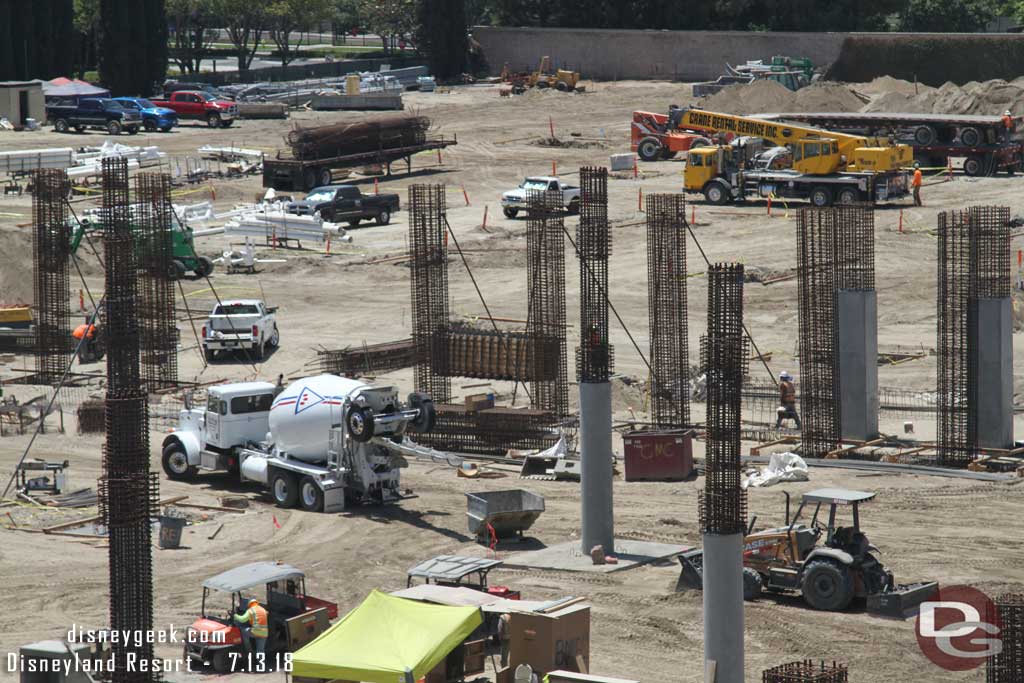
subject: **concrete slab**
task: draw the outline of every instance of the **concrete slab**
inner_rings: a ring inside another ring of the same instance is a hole
[[[671,558],[693,548],[689,546],[615,538],[614,543],[615,550],[614,555],[618,560],[618,564],[593,565],[589,555],[582,554],[578,540],[564,542],[539,550],[516,553],[504,559],[504,568],[610,573],[630,569],[657,561]]]

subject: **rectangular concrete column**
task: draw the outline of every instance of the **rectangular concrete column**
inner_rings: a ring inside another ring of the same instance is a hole
[[[727,535],[705,534],[703,538],[703,600],[705,667],[705,680],[710,667],[710,662],[715,662],[715,683],[744,683],[744,648],[743,559],[742,554],[743,534],[731,534]]]
[[[613,468],[611,438],[611,386],[609,382],[579,382],[580,403],[581,496],[582,504],[581,547],[583,554],[589,554],[594,546],[600,545],[608,555],[614,553],[613,492]]]
[[[839,290],[837,300],[839,387],[841,438],[866,441],[878,437],[878,413],[879,409],[877,351],[877,293],[873,290]]]
[[[976,327],[972,336],[977,345],[968,352],[975,354],[977,373],[975,383],[977,395],[971,398],[976,401],[978,418],[977,431],[979,446],[985,448],[1010,448],[1013,443],[1013,368],[1012,345],[1012,305],[1010,297],[993,299],[977,299],[972,302],[976,312],[975,323]]]

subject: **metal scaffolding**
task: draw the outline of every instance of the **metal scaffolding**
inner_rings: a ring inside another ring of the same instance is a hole
[[[178,375],[177,349],[178,335],[175,317],[175,301],[172,276],[174,272],[172,234],[173,209],[171,204],[170,175],[158,173],[140,173],[135,177],[136,200],[138,205],[136,238],[139,275],[139,290],[138,313],[141,324],[141,370],[143,386],[149,392],[177,385]]]
[[[1001,629],[1000,636],[1002,644],[1002,652],[987,659],[986,683],[1018,683],[1024,680],[1024,594],[1003,594],[993,601],[998,614],[998,622]],[[996,623],[990,614],[987,622]]]
[[[802,432],[802,454],[806,457],[822,457],[837,447],[841,437],[840,421],[838,356],[837,352],[838,338],[836,317],[838,245],[836,213],[828,209],[801,209],[797,215],[798,291],[800,372],[802,392],[801,405],[803,411]]]
[[[580,264],[580,308],[581,342],[576,355],[577,377],[580,382],[608,382],[614,362],[613,349],[609,342],[608,271],[608,260],[611,250],[611,236],[607,210],[607,169],[602,167],[582,167],[580,171],[581,201],[576,243]]]
[[[746,368],[746,358],[743,325],[743,290],[744,268],[742,264],[715,264],[708,268],[708,333],[702,340],[702,363],[707,379],[706,452],[706,485],[699,497],[699,515],[701,528],[704,534],[726,535],[743,533],[746,528],[746,494],[741,485],[740,433],[742,384]]]
[[[972,460],[978,449],[978,343],[975,319],[979,299],[1010,298],[1009,207],[971,207],[965,210],[945,212],[938,216],[937,381],[938,430],[938,448],[940,463],[949,466],[965,466]]]
[[[688,329],[685,201],[681,194],[653,194],[646,198],[648,285],[651,375],[650,379],[651,421],[656,427],[669,429],[682,427],[690,423],[689,398]]]
[[[527,274],[528,308],[526,333],[534,342],[534,348],[545,348],[546,352],[533,354],[532,361],[537,367],[531,369],[530,376],[534,378],[546,377],[545,368],[554,368],[553,379],[534,379],[532,383],[532,402],[534,407],[563,417],[569,413],[567,366],[567,337],[565,291],[565,243],[561,193],[530,190],[527,194],[528,207],[527,236]]]
[[[141,383],[139,360],[140,336],[136,310],[137,280],[135,239],[132,231],[127,162],[120,158],[108,158],[102,164],[103,185],[102,204],[106,266],[105,286],[107,350],[107,385],[105,417],[106,440],[104,448],[102,475],[98,483],[100,514],[109,534],[110,629],[117,632],[148,633],[153,629],[153,594],[151,540],[151,519],[157,513],[158,474],[149,471],[148,404]],[[154,655],[152,642],[116,641],[111,647],[114,666],[111,681],[139,683],[156,680],[156,673],[131,665],[131,657],[137,662],[151,661]]]
[[[849,679],[847,666],[833,662],[830,666],[823,661],[816,663],[809,660],[784,664],[764,671],[762,679],[763,683],[848,683]]]
[[[43,169],[35,172],[33,206],[33,236],[34,292],[36,311],[35,368],[35,384],[57,385],[71,361],[73,350],[70,325],[69,282],[69,266],[71,235],[67,200],[70,184],[65,171],[61,169]]]
[[[434,368],[444,356],[449,317],[449,293],[448,289],[445,188],[443,184],[426,185],[420,184],[409,187],[410,225],[409,243],[411,256],[412,332],[415,357],[415,389],[428,393],[436,403],[448,403],[451,398],[451,382],[449,377],[438,374]]]

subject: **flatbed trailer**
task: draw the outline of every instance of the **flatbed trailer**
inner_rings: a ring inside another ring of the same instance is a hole
[[[690,194],[703,194],[710,203],[720,205],[735,201],[773,198],[806,200],[816,207],[826,207],[834,204],[851,205],[865,202],[874,203],[905,197],[909,192],[907,173],[900,171],[881,173],[857,172],[843,172],[825,175],[810,175],[791,170],[738,170],[728,183],[711,183],[704,191],[686,190]]]
[[[819,113],[780,113],[758,114],[758,118],[809,124],[841,132],[869,136],[881,136],[894,135],[897,141],[913,146],[915,160],[925,167],[947,166],[951,157],[963,157],[963,173],[972,176],[990,176],[1002,171],[1012,174],[1018,170],[1024,170],[1024,144],[1017,129],[1023,117],[1014,117],[1015,130],[1007,131],[1001,116],[989,116],[897,113],[823,112]]]
[[[413,146],[373,150],[368,152],[331,157],[308,159],[298,159],[280,150],[275,157],[265,157],[263,165],[263,186],[277,190],[289,190],[308,191],[314,188],[332,184],[333,171],[371,164],[381,164],[385,167],[387,175],[391,175],[391,163],[405,159],[407,172],[411,171],[411,157],[421,152],[441,149],[457,144],[457,138],[438,137]]]

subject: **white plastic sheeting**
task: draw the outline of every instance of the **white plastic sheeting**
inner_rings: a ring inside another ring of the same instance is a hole
[[[808,467],[805,461],[799,456],[790,452],[772,454],[766,467],[747,476],[743,483],[743,487],[763,487],[782,482],[799,481],[805,481],[809,479]]]

